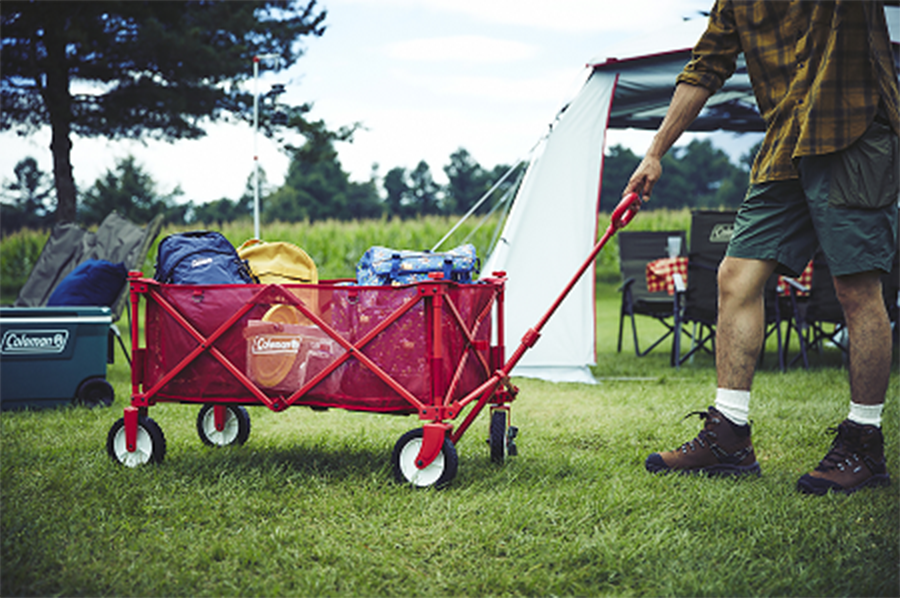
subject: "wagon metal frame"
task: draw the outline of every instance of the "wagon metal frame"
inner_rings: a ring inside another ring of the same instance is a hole
[[[617,205],[605,234],[536,326],[526,332],[512,357],[505,359],[503,311],[505,276],[501,271],[474,284],[463,285],[441,279],[438,272],[430,281],[395,287],[362,287],[332,280],[315,285],[165,285],[134,272],[129,275],[132,324],[132,398],[122,417],[111,427],[107,439],[107,449],[111,457],[127,467],[164,460],[166,440],[159,426],[148,415],[150,407],[163,401],[202,404],[196,425],[202,441],[212,445],[241,444],[248,438],[250,424],[245,405],[263,405],[277,413],[292,406],[331,407],[387,413],[416,413],[424,425],[402,435],[393,449],[392,462],[395,479],[417,486],[444,486],[454,478],[459,464],[455,446],[486,406],[490,405],[489,441],[492,461],[498,462],[515,453],[515,428],[510,425],[510,406],[519,391],[509,380],[511,370],[540,336],[541,330],[613,234],[633,219],[639,202],[633,194]],[[238,362],[235,351],[224,349],[226,336],[233,349],[236,330],[267,306],[289,306],[343,351],[290,393],[263,389]],[[424,330],[426,388],[414,392],[366,350],[387,333],[408,317]],[[373,292],[375,297],[390,295],[397,304],[379,313],[380,320],[355,338],[328,320],[302,293],[324,293],[330,300]],[[395,395],[390,401],[370,404],[364,399],[345,402],[342,395],[321,393],[322,384],[352,365],[371,374]],[[152,326],[149,313],[163,314],[193,346],[177,356],[175,364],[160,365],[160,348],[140,343],[140,305],[143,298],[145,306],[145,334]],[[183,313],[191,301],[173,301],[174,294],[188,294],[196,304],[215,294],[238,295],[235,311],[219,323],[200,325]],[[211,367],[224,369],[233,379],[227,392],[208,394],[193,388]],[[487,295],[478,301],[463,301],[471,291]],[[492,323],[496,323],[495,344],[491,344]],[[450,423],[467,412],[457,427]],[[421,309],[423,321],[412,310]]]

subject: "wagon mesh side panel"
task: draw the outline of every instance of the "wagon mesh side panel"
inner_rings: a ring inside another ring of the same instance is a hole
[[[255,293],[251,287],[242,285],[222,286],[160,285],[159,294],[204,338],[208,338],[241,306],[250,300]],[[176,367],[194,350],[200,345],[200,340],[195,338],[156,302],[147,301],[145,334],[148,356],[145,377],[145,387],[153,385]],[[164,396],[193,399],[250,395],[231,373],[207,352],[203,352],[179,372],[161,391]],[[246,370],[245,342],[241,333],[242,326],[255,314],[259,319],[266,310],[260,306],[255,306],[237,325],[230,327],[212,345],[220,351],[239,369]]]
[[[337,289],[332,293],[331,320],[335,331],[352,344],[360,348],[363,354],[420,401],[428,401],[430,379],[425,363],[425,327],[424,306],[414,287],[392,288],[362,288]],[[355,357],[351,357],[331,375],[339,379],[339,384],[334,389],[334,382],[327,379],[312,389],[301,402],[307,401],[334,406],[389,411],[412,411],[411,405],[372,370]],[[415,302],[411,308],[364,344],[365,339],[408,301]]]
[[[456,307],[463,321],[465,328],[481,345],[477,347],[470,347],[464,332],[451,313],[451,308],[446,303],[443,307],[442,330],[446,356],[443,361],[444,379],[448,384],[456,370],[460,372],[459,384],[455,388],[450,399],[459,400],[485,381],[492,373],[487,365],[488,359],[492,320],[490,310],[494,293],[492,288],[481,285],[464,285],[450,288],[448,298]],[[474,350],[479,352],[484,361],[480,361]]]
[[[257,401],[250,389],[254,386],[270,397],[288,397],[311,383],[330,366],[333,370],[295,399],[294,404],[399,413],[416,411],[409,401],[354,355],[347,355],[346,346],[352,345],[417,400],[430,405],[444,397],[432,397],[431,354],[437,351],[441,396],[455,379],[452,399],[460,398],[484,381],[490,374],[475,354],[465,335],[472,335],[485,355],[491,332],[490,304],[495,290],[487,285],[447,285],[440,313],[440,348],[433,348],[428,311],[432,299],[421,295],[417,287],[365,287],[324,285],[261,285],[158,285],[159,296],[200,335],[199,341],[155,300],[147,300],[145,334],[147,350],[144,384],[145,391],[173,370],[181,369],[157,394],[164,399],[197,401],[223,399]],[[250,388],[207,350],[185,363],[190,353],[216,333],[211,346],[250,380]],[[298,303],[323,323],[320,327],[297,308]],[[220,329],[242,309],[247,311],[230,326]],[[463,323],[458,322],[449,303],[454,305]]]

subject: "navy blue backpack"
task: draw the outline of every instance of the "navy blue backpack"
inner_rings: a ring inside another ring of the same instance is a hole
[[[174,234],[165,237],[158,245],[155,279],[161,283],[184,284],[246,284],[256,282],[253,277],[245,261],[241,260],[232,244],[220,233],[213,231],[194,231]]]

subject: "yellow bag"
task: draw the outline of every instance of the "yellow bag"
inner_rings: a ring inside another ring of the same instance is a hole
[[[246,261],[253,275],[263,284],[318,284],[317,269],[314,262],[304,250],[289,242],[274,242],[268,243],[255,239],[250,239],[242,244],[237,250],[239,257]],[[291,289],[292,293],[308,308],[320,316],[317,289],[309,289]],[[292,312],[292,324],[312,325],[311,321],[291,306],[283,306],[290,308],[286,311]]]
[[[261,284],[280,283],[287,283],[318,284],[318,277],[316,265],[305,251],[293,244],[286,242],[263,242],[256,239],[250,239],[242,244],[237,251],[240,258],[247,261],[251,271]]]

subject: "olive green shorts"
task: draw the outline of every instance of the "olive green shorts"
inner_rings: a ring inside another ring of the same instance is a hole
[[[800,158],[800,179],[751,185],[737,215],[732,238],[727,251],[727,256],[778,261],[777,273],[798,277],[820,244],[832,274],[838,276],[874,270],[890,271],[898,240],[898,162],[897,137],[882,124],[876,121],[863,137],[846,150],[825,156]],[[868,143],[872,138],[877,142],[887,139],[888,143]]]

